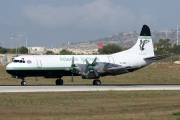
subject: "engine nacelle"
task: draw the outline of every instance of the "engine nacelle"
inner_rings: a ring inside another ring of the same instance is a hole
[[[82,79],[96,79],[100,78],[99,74],[97,77],[94,73],[95,72],[91,72],[87,75],[84,73],[81,75]]]

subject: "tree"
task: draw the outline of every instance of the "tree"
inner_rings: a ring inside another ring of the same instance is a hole
[[[180,45],[176,45],[176,43],[171,50],[172,53],[176,54],[180,54]]]
[[[17,53],[18,54],[27,54],[28,53],[28,49],[26,47],[22,46],[22,47],[15,49],[17,48],[7,49],[7,53],[16,54]],[[16,52],[16,51],[17,51],[18,52]]]
[[[15,54],[16,54],[16,49],[14,47],[13,49],[9,49],[8,52],[8,53]]]
[[[123,50],[120,46],[113,44],[108,44],[102,47],[103,48],[98,49],[99,54],[111,54],[122,51]]]
[[[11,53],[15,54],[16,52],[16,48],[11,49],[5,48],[0,47],[0,53],[3,54],[7,53]],[[27,48],[22,46],[23,47],[17,48],[17,53],[23,54],[27,54],[28,53],[28,49]]]
[[[28,49],[26,47],[22,46],[21,48],[18,48],[18,50],[20,53],[21,54],[27,54],[28,53]]]
[[[6,48],[0,47],[0,53],[3,54],[7,53],[8,50]]]
[[[46,55],[54,55],[54,52],[49,50],[49,51],[46,52]]]
[[[62,49],[59,53],[62,55],[72,55],[75,54],[71,51],[64,49]]]
[[[154,43],[154,48],[156,48],[155,53],[156,55],[169,54],[171,50],[171,46],[170,39],[161,39],[156,43]]]

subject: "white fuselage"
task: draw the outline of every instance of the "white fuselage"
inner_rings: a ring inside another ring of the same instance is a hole
[[[149,64],[154,61],[145,61],[141,56],[133,55],[129,55],[129,57],[126,56],[128,55],[122,55],[118,54],[120,55],[34,55],[35,56],[30,55],[24,56],[20,56],[15,58],[16,60],[20,60],[24,59],[26,62],[24,63],[15,63],[13,62],[8,65],[7,68],[20,69],[31,69],[32,67],[32,71],[35,68],[39,68],[39,70],[43,69],[44,68],[50,68],[48,69],[57,68],[67,68],[71,66],[72,61],[72,57],[74,56],[74,63],[77,64],[86,64],[85,58],[86,59],[91,63],[92,61],[93,63],[94,58],[97,57],[97,62],[103,62],[115,64],[120,65],[124,67],[132,66],[141,67],[145,66]],[[30,62],[27,62],[28,60]]]
[[[140,35],[135,45],[131,48],[127,50],[109,55],[35,55],[19,56],[14,58],[13,62],[7,65],[6,70],[7,72],[13,76],[23,77],[34,76],[44,76],[49,78],[51,77],[55,78],[60,78],[63,76],[71,76],[72,74],[76,75],[80,75],[84,78],[97,78],[101,76],[122,74],[136,70],[141,68],[155,61],[153,60],[147,59],[145,58],[154,57],[154,51],[152,41],[152,39],[150,35],[150,31],[148,27],[144,26]],[[144,35],[147,31],[148,36]],[[93,62],[94,60],[96,64],[92,64]]]

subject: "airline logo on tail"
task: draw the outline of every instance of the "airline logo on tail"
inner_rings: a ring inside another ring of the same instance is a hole
[[[144,48],[145,44],[146,44],[150,41],[148,40],[140,40],[140,45],[139,46],[141,51],[142,51],[146,48]]]

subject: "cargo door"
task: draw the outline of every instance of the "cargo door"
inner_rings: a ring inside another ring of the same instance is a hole
[[[37,67],[39,68],[43,67],[42,66],[41,60],[37,60]]]
[[[109,61],[109,63],[110,63],[114,64],[114,60],[112,56],[107,56],[107,57]]]

